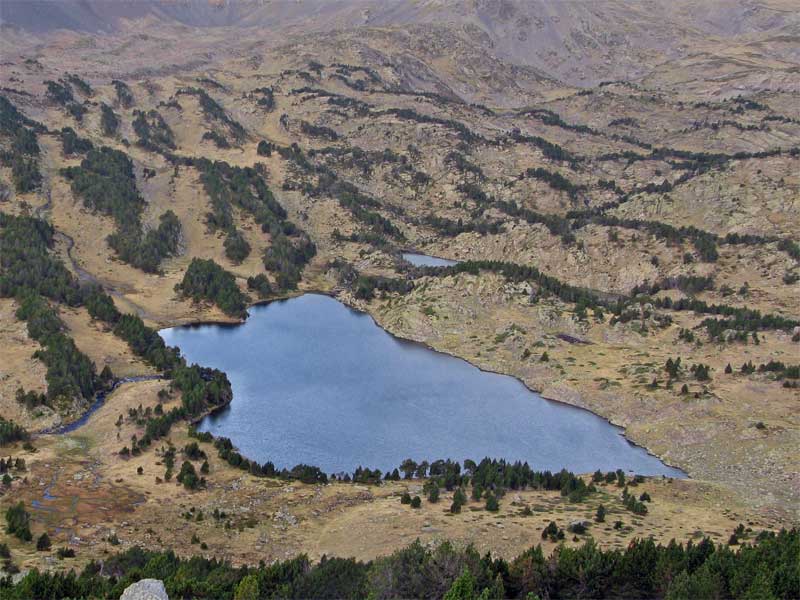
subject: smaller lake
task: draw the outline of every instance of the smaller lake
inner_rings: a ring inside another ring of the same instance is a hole
[[[528,462],[532,468],[558,470],[564,467],[576,472],[622,469],[646,475],[684,476],[623,438],[620,429],[587,411],[543,399],[512,377],[484,372],[462,360],[393,337],[375,324],[370,316],[354,311],[328,296],[311,294],[253,307],[245,324],[188,326],[162,330],[161,335],[169,345],[179,345],[188,361],[225,370],[231,381],[235,397],[228,408],[203,420],[198,429],[230,438],[244,455],[262,463],[270,460],[279,468],[305,463],[318,466],[328,473],[354,470],[359,465],[385,470],[397,467],[407,457],[415,460],[503,458]]]
[[[402,258],[408,262],[415,266],[429,266],[433,267],[446,266],[452,266],[457,264],[457,261],[421,254],[415,253],[403,253]]]

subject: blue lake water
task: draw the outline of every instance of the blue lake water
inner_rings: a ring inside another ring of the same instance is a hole
[[[391,336],[376,325],[368,315],[356,312],[328,296],[311,294],[251,308],[248,320],[242,325],[201,325],[166,329],[160,333],[169,345],[179,345],[189,361],[225,370],[233,385],[234,398],[229,408],[204,420],[199,429],[230,438],[243,454],[262,463],[270,460],[279,468],[305,463],[319,466],[327,473],[349,471],[360,465],[384,470],[398,466],[403,459],[428,460],[443,458],[479,460],[485,456],[526,461],[534,468],[555,470],[565,467],[576,472],[621,469],[647,475],[684,476],[642,449],[630,444],[615,426],[589,412],[541,398],[514,378],[482,371],[464,361]]]
[[[431,266],[435,267],[442,266],[452,266],[458,263],[455,261],[423,254],[411,253],[403,253],[402,258],[408,262],[415,266]]]

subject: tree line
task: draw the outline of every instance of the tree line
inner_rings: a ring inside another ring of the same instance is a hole
[[[31,216],[12,216],[0,212],[0,296],[15,297],[20,304],[20,317],[28,320],[29,331],[43,341],[44,349],[36,354],[47,365],[48,397],[73,393],[88,398],[99,389],[110,384],[114,376],[106,368],[98,378],[90,360],[76,348],[73,341],[63,333],[61,322],[54,309],[45,299],[75,307],[84,305],[92,318],[101,320],[110,326],[114,335],[125,341],[134,353],[172,379],[172,386],[181,392],[182,404],[165,414],[153,416],[146,421],[144,435],[139,445],[149,443],[166,435],[173,424],[182,419],[194,419],[211,409],[229,403],[232,397],[230,383],[221,371],[186,364],[178,348],[168,347],[155,329],[146,326],[138,315],[120,313],[109,296],[98,285],[80,285],[59,259],[50,253],[53,243],[53,228],[49,223]],[[9,438],[21,435],[12,424],[4,428]]]
[[[40,185],[42,180],[38,164],[40,150],[37,138],[37,134],[44,131],[44,127],[40,124],[27,118],[4,96],[0,95],[0,133],[9,146],[0,151],[0,164],[10,167],[12,179],[17,193],[26,193],[34,190]]]
[[[43,222],[27,216],[12,216],[0,212],[0,296],[15,298],[19,305],[15,317],[26,322],[29,336],[43,346],[33,355],[46,365],[47,399],[50,405],[59,398],[77,398],[90,399],[105,384],[98,378],[93,362],[78,349],[74,342],[65,332],[65,328],[56,310],[46,299],[78,305],[86,294],[73,281],[71,275],[60,262],[52,258],[48,251],[53,245],[53,229]]]
[[[143,233],[141,219],[145,203],[137,188],[132,162],[124,152],[107,147],[89,150],[79,166],[62,169],[62,174],[70,181],[72,192],[82,199],[87,208],[113,218],[116,224],[116,231],[106,238],[109,244],[122,260],[146,272],[157,273],[162,260],[177,253],[181,235],[181,224],[174,212],[168,210],[160,216],[158,226]]]
[[[120,123],[119,118],[110,106],[104,103],[100,103],[101,113],[101,119],[100,123],[102,134],[108,137],[113,137],[118,131]]]
[[[652,539],[635,539],[623,549],[604,550],[591,540],[578,547],[559,546],[549,557],[536,545],[509,560],[478,552],[472,545],[463,547],[446,542],[429,546],[417,541],[388,555],[371,561],[325,557],[314,563],[304,554],[288,560],[250,566],[233,566],[229,562],[198,556],[182,559],[171,551],[152,551],[136,547],[104,559],[103,563],[91,562],[80,573],[59,571],[41,572],[34,568],[16,582],[9,576],[0,580],[0,592],[10,600],[34,598],[45,600],[119,597],[127,586],[143,578],[162,579],[170,598],[228,598],[240,600],[255,598],[408,598],[462,600],[517,598],[626,598],[678,600],[684,598],[762,598],[791,600],[800,588],[800,531],[796,529],[760,533],[752,542],[732,547],[703,538],[697,542],[658,544]]]
[[[483,271],[498,273],[511,282],[528,282],[537,284],[537,294],[554,296],[565,302],[576,304],[576,313],[584,313],[588,309],[592,309],[598,314],[608,311],[614,315],[613,320],[625,322],[640,312],[638,307],[645,303],[651,303],[657,308],[679,311],[690,310],[697,314],[720,315],[729,318],[721,319],[708,317],[701,324],[713,339],[719,339],[725,331],[730,329],[742,332],[752,332],[760,330],[782,330],[789,331],[800,325],[800,321],[774,314],[763,314],[757,310],[726,305],[710,304],[694,298],[684,298],[674,301],[668,297],[654,298],[644,295],[632,297],[617,297],[570,285],[543,273],[535,267],[500,261],[463,261],[451,266],[429,267],[417,267],[410,271],[409,278],[395,278],[362,276],[351,265],[338,260],[332,262],[330,266],[338,270],[340,284],[348,286],[358,298],[368,300],[374,297],[376,291],[405,294],[414,289],[414,279],[428,276],[443,277],[466,273],[477,276]],[[661,319],[666,325],[670,320],[669,315]],[[690,282],[696,286],[700,282]]]
[[[10,444],[19,441],[27,441],[30,437],[29,433],[24,428],[13,421],[0,416],[0,446]]]
[[[553,189],[566,192],[572,200],[577,200],[578,194],[586,189],[585,185],[576,184],[557,172],[550,171],[543,168],[538,167],[536,168],[528,168],[519,178],[525,177],[540,180],[546,183]]]
[[[233,119],[225,112],[224,108],[205,91],[201,88],[191,87],[179,89],[175,95],[192,95],[197,97],[202,111],[207,118],[221,122],[228,130],[237,142],[241,142],[247,137],[247,133],[242,125]]]
[[[114,86],[118,103],[124,108],[130,108],[134,103],[134,96],[131,89],[128,84],[120,80],[112,80],[112,85]]]
[[[84,116],[88,110],[84,105],[76,100],[70,85],[67,81],[63,79],[57,82],[50,80],[44,81],[47,91],[47,97],[54,102],[63,106],[78,122],[82,122]]]
[[[227,233],[225,244],[226,255],[236,264],[249,255],[251,248],[241,233],[236,229],[232,213],[232,205],[250,214],[261,227],[262,232],[270,234],[271,244],[264,251],[262,260],[266,269],[274,273],[278,287],[282,289],[295,289],[301,277],[303,268],[316,254],[316,248],[307,233],[290,221],[286,212],[267,185],[262,174],[257,168],[232,166],[222,161],[213,162],[203,158],[186,158],[167,156],[174,164],[196,167],[201,173],[201,180],[211,201],[211,210],[206,217],[206,222],[212,230],[221,229]]]
[[[295,183],[288,180],[284,182],[284,189],[299,189],[305,194],[312,197],[327,195],[337,200],[342,207],[350,212],[355,220],[367,225],[371,230],[380,236],[387,236],[400,240],[406,239],[401,230],[389,219],[377,212],[376,208],[385,208],[378,200],[361,191],[358,187],[347,181],[340,179],[333,169],[324,164],[313,164],[295,142],[289,147],[276,147],[277,152],[286,160],[290,160],[303,174],[316,176],[317,180],[316,184],[305,182]],[[393,212],[401,212],[396,208],[386,208]]]

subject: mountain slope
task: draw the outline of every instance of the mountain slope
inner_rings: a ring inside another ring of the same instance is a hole
[[[258,28],[282,36],[304,35],[370,27],[391,28],[437,27],[481,46],[488,54],[517,65],[533,67],[570,85],[591,86],[606,80],[634,80],[650,76],[667,85],[674,79],[672,61],[678,61],[679,68],[703,76],[711,62],[691,60],[700,53],[722,56],[724,76],[734,69],[739,80],[755,84],[755,78],[742,77],[741,71],[762,71],[780,62],[789,70],[799,67],[800,16],[788,0],[753,0],[702,2],[636,2],[628,0],[606,0],[599,2],[570,2],[491,0],[395,0],[303,1],[242,0],[234,3],[210,0],[5,0],[0,6],[0,24],[40,34],[63,30],[93,33],[123,31],[141,20],[167,27],[229,28]],[[729,48],[740,48],[750,63],[743,66],[735,62]],[[786,87],[786,80],[771,82],[761,77],[758,84]],[[664,68],[669,74],[663,78],[653,75]],[[719,69],[711,69],[710,76],[720,77]]]

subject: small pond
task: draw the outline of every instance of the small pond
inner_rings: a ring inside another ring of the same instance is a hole
[[[403,253],[402,258],[408,262],[415,266],[429,266],[433,267],[446,266],[452,266],[458,263],[457,261],[416,253]]]

